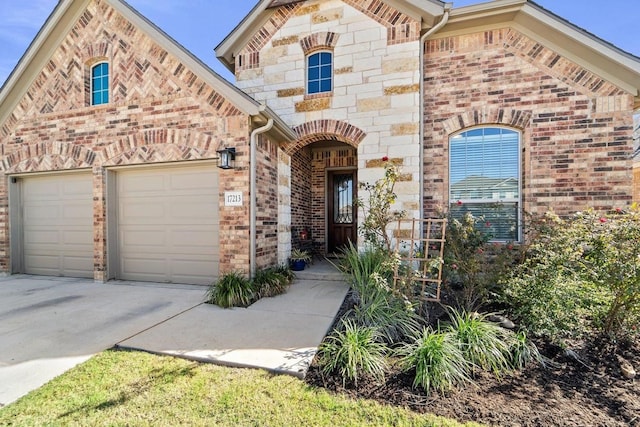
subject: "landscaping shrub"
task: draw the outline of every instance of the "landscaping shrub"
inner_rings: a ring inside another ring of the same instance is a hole
[[[493,300],[493,293],[501,279],[509,272],[512,267],[520,262],[521,256],[520,246],[509,242],[499,242],[491,243],[490,227],[482,217],[475,217],[469,212],[458,218],[447,214],[448,224],[444,256],[443,278],[448,291],[456,297],[459,306],[468,311],[477,310]]]
[[[358,303],[345,315],[353,318],[356,323],[361,326],[367,326],[377,328],[381,337],[385,343],[390,344],[396,343],[401,341],[406,337],[414,335],[420,328],[420,320],[417,314],[406,306],[392,295],[383,291],[377,290],[361,296]]]
[[[497,375],[510,368],[511,332],[486,319],[487,315],[449,309],[450,323],[448,328],[464,357],[473,366],[493,373]]]
[[[392,257],[385,249],[369,247],[360,253],[355,246],[351,245],[342,250],[342,259],[340,263],[340,269],[346,274],[354,292],[355,307],[347,313],[347,317],[352,317],[358,326],[374,327],[378,329],[380,337],[388,344],[392,344],[412,335],[419,329],[420,321],[412,306],[405,301],[400,295],[396,295],[391,289],[389,284],[393,279],[393,273],[391,261]]]
[[[531,242],[525,261],[505,283],[503,302],[510,304],[514,313],[533,334],[546,336],[557,342],[570,337],[583,336],[596,332],[613,339],[628,338],[638,338],[637,326],[640,319],[640,226],[640,212],[635,204],[627,211],[620,209],[602,215],[593,211],[580,212],[565,220],[552,213],[547,213],[538,223],[537,238]]]
[[[258,298],[271,297],[285,293],[290,284],[292,275],[289,269],[285,267],[280,267],[276,268],[269,268],[256,271],[255,277],[253,279],[253,288],[254,288]]]
[[[395,184],[400,176],[398,162],[385,157],[382,159],[384,170],[384,176],[373,184],[365,182],[361,182],[359,186],[361,190],[366,191],[368,195],[367,199],[358,198],[355,203],[364,210],[363,222],[359,230],[363,236],[366,243],[373,247],[383,249],[390,254],[393,250],[392,240],[387,228],[389,224],[405,216],[406,212],[402,211],[394,211],[391,209],[397,198],[397,196],[394,191]]]
[[[347,379],[357,385],[358,379],[365,375],[370,375],[379,381],[383,379],[387,368],[386,357],[387,347],[380,342],[377,328],[357,325],[352,319],[343,319],[333,333],[324,340],[319,349],[319,363],[324,374],[330,374],[336,372],[343,378],[343,386]]]
[[[470,374],[470,363],[464,359],[464,355],[451,333],[436,331],[426,327],[413,341],[401,347],[397,353],[401,358],[401,364],[404,370],[414,372],[414,387],[420,387],[428,394],[434,391],[444,393],[471,381]]]
[[[241,274],[236,272],[231,272],[224,275],[209,287],[206,297],[205,302],[217,305],[224,308],[235,307],[247,307],[254,301],[255,293],[253,286],[250,280],[245,277]]]

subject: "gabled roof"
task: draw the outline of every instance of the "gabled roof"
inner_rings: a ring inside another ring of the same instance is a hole
[[[437,35],[444,35],[468,32],[476,28],[498,27],[507,24],[525,35],[589,70],[632,94],[636,97],[635,108],[640,108],[640,58],[629,53],[577,26],[530,0],[495,0],[479,4],[453,9],[447,24]]]
[[[215,49],[216,55],[227,68],[233,72],[235,66],[234,59],[238,52],[244,48],[258,29],[268,22],[278,6],[299,2],[303,0],[260,0],[249,13],[236,27]],[[439,0],[384,0],[387,4],[423,23],[423,28],[432,28],[444,12],[445,3]]]
[[[510,25],[525,35],[589,70],[635,96],[635,108],[640,108],[640,59],[562,18],[530,0],[494,0],[478,4],[452,9],[447,24],[434,36],[463,33],[482,28]],[[256,31],[264,25],[275,12],[274,6],[298,2],[301,0],[260,0],[254,8],[245,18],[215,49],[217,57],[232,71],[234,70],[234,58],[238,52],[244,48]],[[388,4],[413,17],[421,20],[423,31],[434,26],[443,16],[446,4],[438,0],[383,0]]]
[[[51,54],[60,44],[78,20],[88,5],[93,0],[60,0],[0,90],[0,124],[4,122],[46,64]],[[259,103],[227,81],[158,27],[122,0],[103,0],[133,24],[183,63],[194,73],[244,113],[252,117],[257,126],[265,124],[270,118],[274,120],[273,131],[278,137],[288,141],[296,138],[296,133],[265,105]]]

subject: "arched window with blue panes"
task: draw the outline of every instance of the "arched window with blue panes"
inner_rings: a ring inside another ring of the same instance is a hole
[[[456,134],[450,138],[449,149],[449,189],[450,213],[455,218],[461,218],[468,213],[476,217],[482,217],[481,228],[495,241],[517,241],[521,240],[520,219],[521,189],[520,132],[511,129],[499,127],[478,127]]]
[[[107,104],[109,101],[109,64],[106,62],[102,62],[93,66],[91,70],[91,105],[98,105]]]
[[[333,54],[330,52],[323,51],[312,54],[307,57],[307,94],[310,95],[331,92],[333,89]]]

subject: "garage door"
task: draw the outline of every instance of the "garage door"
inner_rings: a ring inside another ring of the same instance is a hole
[[[164,282],[192,284],[210,284],[218,274],[219,251],[218,246],[218,176],[215,166],[153,168],[124,170],[117,173],[118,203],[118,220],[119,278],[126,280]]]
[[[92,175],[88,173],[72,173],[57,175],[46,175],[21,179],[23,243],[23,271],[28,274],[93,278],[93,206]]]

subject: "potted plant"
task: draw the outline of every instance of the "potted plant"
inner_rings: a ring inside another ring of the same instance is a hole
[[[297,249],[293,249],[291,253],[290,259],[291,263],[291,267],[293,271],[302,271],[311,260],[311,256],[308,251],[304,250]]]

